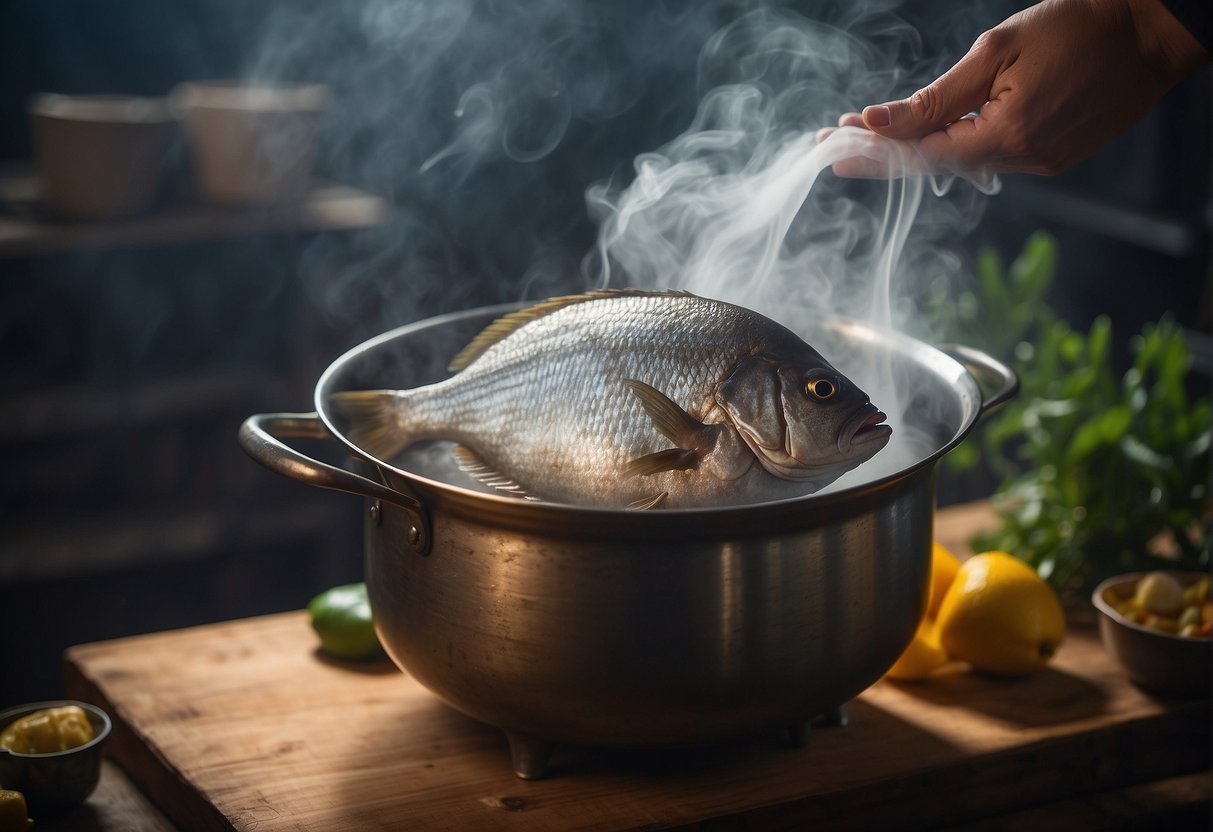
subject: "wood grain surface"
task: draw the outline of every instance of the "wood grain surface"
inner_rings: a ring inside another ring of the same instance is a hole
[[[181,830],[449,829],[453,830],[782,829],[921,829],[957,824],[1055,801],[1206,770],[1210,759],[1210,701],[1157,699],[1133,687],[1103,650],[1090,624],[1078,615],[1051,669],[1020,680],[981,677],[962,668],[924,685],[880,681],[848,705],[848,726],[814,728],[805,747],[792,748],[782,736],[760,736],[706,749],[640,751],[558,748],[545,780],[525,782],[513,777],[504,735],[450,709],[390,664],[355,665],[324,659],[302,611],[76,647],[66,655],[70,694],[106,706],[117,723],[109,754]]]

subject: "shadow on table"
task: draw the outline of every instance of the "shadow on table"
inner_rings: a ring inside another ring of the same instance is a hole
[[[966,669],[936,675],[924,682],[898,682],[885,679],[880,684],[894,685],[906,694],[942,708],[962,708],[976,711],[1005,723],[1020,727],[1045,727],[1069,723],[1098,716],[1107,710],[1107,694],[1101,687],[1081,677],[1056,668],[1048,668],[1027,676],[1015,678],[995,677]]]

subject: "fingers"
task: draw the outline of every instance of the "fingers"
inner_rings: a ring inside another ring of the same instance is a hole
[[[950,124],[943,130],[930,134],[916,144],[926,169],[932,173],[947,175],[960,175],[982,188],[989,184],[995,174],[1016,169],[1015,165],[1008,160],[996,128],[988,120],[977,117],[964,117]]]
[[[820,129],[816,134],[823,164],[829,165],[837,176],[846,178],[885,179],[930,172],[914,142],[890,140],[863,128],[858,114],[846,114],[840,120],[840,127]]]
[[[891,140],[863,128],[859,131],[847,131],[845,136],[838,136],[823,160],[838,177],[857,179],[886,179],[917,175],[962,176],[980,187],[988,185],[996,173],[1016,168],[1000,145],[997,130],[980,118],[965,116],[920,140]],[[823,128],[815,134],[820,145],[845,127],[855,127],[855,119],[845,116],[840,119],[840,128]],[[1011,161],[1009,167],[1000,162]]]
[[[884,136],[897,139],[917,139],[939,130],[982,106],[989,98],[1006,49],[1005,39],[997,29],[982,35],[959,62],[935,81],[904,99],[866,107],[862,113],[862,125]]]
[[[858,153],[833,161],[832,168],[836,175],[849,178],[882,178],[918,173],[963,173],[972,165],[981,165],[982,154],[989,151],[990,131],[977,129],[977,120],[968,115],[991,99],[996,77],[1008,47],[1008,38],[999,30],[992,30],[982,35],[959,62],[935,81],[905,99],[867,107],[862,113],[844,113],[839,119],[837,128],[826,128],[817,132],[818,142],[823,142],[839,128],[855,127],[865,128],[882,137],[907,142],[914,152],[908,165],[903,160],[893,164],[878,153]]]
[[[867,179],[880,180],[893,178],[890,173],[887,165],[883,162],[860,157],[852,157],[835,163],[832,167],[833,173],[840,177],[850,179]]]

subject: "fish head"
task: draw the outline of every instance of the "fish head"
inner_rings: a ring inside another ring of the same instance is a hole
[[[885,423],[886,417],[857,385],[814,352],[808,359],[788,360],[765,354],[745,358],[717,388],[717,401],[761,464],[771,474],[786,480],[815,481],[823,485],[875,455],[888,443],[893,429]]]

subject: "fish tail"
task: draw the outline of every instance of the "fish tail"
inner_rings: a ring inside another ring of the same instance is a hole
[[[400,416],[401,400],[398,391],[386,390],[339,391],[330,398],[335,411],[348,425],[347,434],[349,440],[375,458],[386,461],[394,458],[413,442],[414,437],[402,427]]]

